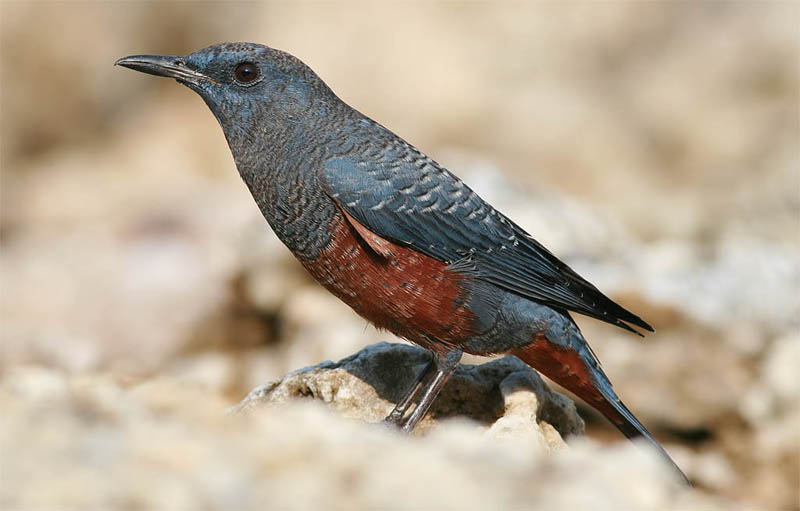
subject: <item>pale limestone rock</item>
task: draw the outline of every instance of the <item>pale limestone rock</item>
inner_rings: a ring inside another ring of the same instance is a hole
[[[550,390],[537,373],[515,357],[507,356],[479,366],[460,365],[419,427],[421,432],[436,427],[444,418],[466,417],[488,426],[487,436],[496,440],[525,439],[536,445],[539,452],[547,453],[564,448],[563,435],[583,435],[583,422],[570,400]],[[429,353],[421,348],[400,344],[379,343],[364,348],[359,352],[336,363],[329,361],[293,372],[281,379],[256,388],[233,410],[237,412],[247,411],[264,405],[277,406],[297,398],[310,397],[327,403],[345,417],[377,422],[385,418],[413,383],[429,360]]]
[[[0,376],[0,444],[3,454],[3,483],[0,487],[0,509],[329,509],[590,509],[602,511],[624,509],[730,509],[732,505],[680,486],[655,454],[624,442],[607,449],[585,440],[552,456],[542,457],[524,438],[496,440],[469,421],[453,420],[440,423],[429,435],[409,436],[357,420],[345,420],[315,404],[322,400],[290,399],[279,406],[252,406],[249,413],[233,417],[224,416],[224,402],[206,389],[164,378],[125,386],[106,373],[73,377],[38,367],[27,367]],[[510,358],[491,368],[482,366],[466,371],[463,381],[478,374],[519,381],[505,385],[509,411],[533,402],[529,392],[548,400],[535,388],[526,391]],[[330,399],[340,394],[332,385],[319,384],[319,393]],[[388,346],[372,346],[366,353],[391,352]]]
[[[532,445],[538,453],[547,454],[566,447],[561,435],[551,424],[537,417],[541,412],[540,395],[547,404],[560,406],[567,413],[574,414],[575,423],[580,422],[582,430],[582,420],[574,412],[574,404],[564,397],[549,390],[537,373],[523,370],[512,373],[500,382],[500,389],[504,403],[504,415],[492,424],[486,435],[498,441],[523,441]]]

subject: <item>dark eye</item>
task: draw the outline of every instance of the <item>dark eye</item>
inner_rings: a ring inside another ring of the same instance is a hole
[[[239,64],[238,64],[234,71],[234,75],[236,80],[241,83],[248,83],[254,81],[258,76],[258,70],[257,66],[253,63],[249,62],[244,62]]]

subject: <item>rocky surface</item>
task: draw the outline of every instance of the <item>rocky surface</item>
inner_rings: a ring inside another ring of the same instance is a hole
[[[136,384],[122,382],[107,373],[76,376],[36,366],[20,366],[6,372],[0,380],[0,405],[5,413],[0,428],[4,467],[0,496],[0,509],[323,509],[333,506],[356,509],[529,509],[682,509],[705,510],[726,509],[724,501],[681,486],[655,455],[626,442],[609,448],[583,440],[564,448],[556,431],[551,432],[561,447],[557,455],[543,456],[542,446],[523,430],[515,439],[487,428],[465,419],[445,421],[425,436],[409,437],[382,426],[342,418],[314,405],[318,400],[294,400],[277,407],[253,407],[248,414],[225,415],[225,401],[209,390],[160,377]],[[527,379],[531,375],[514,370],[504,381]],[[513,409],[515,404],[519,391],[505,396]],[[508,361],[498,364],[504,372],[518,365]],[[377,345],[369,353],[386,349]]]
[[[496,438],[528,436],[545,453],[566,447],[562,437],[569,435],[583,435],[584,425],[571,400],[550,390],[539,375],[516,357],[509,356],[481,365],[460,365],[449,381],[427,415],[414,431],[423,432],[435,428],[435,424],[452,417],[467,418],[486,425],[488,435]],[[336,363],[328,362],[293,372],[280,379],[256,388],[232,410],[239,414],[259,407],[283,405],[293,399],[310,397],[327,403],[344,417],[361,419],[370,422],[382,421],[411,387],[430,360],[430,354],[421,348],[399,344],[380,343],[370,346]]]

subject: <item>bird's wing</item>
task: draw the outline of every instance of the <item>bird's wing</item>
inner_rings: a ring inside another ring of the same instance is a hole
[[[449,264],[452,270],[496,285],[509,291],[548,305],[577,312],[638,333],[626,323],[651,331],[652,327],[640,318],[615,303],[556,257],[516,224],[488,204],[458,178],[412,147],[407,146],[396,154],[384,154],[379,158],[344,156],[328,160],[324,168],[323,183],[326,192],[353,218],[377,235]]]

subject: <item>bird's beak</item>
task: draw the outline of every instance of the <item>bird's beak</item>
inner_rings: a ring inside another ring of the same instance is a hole
[[[137,55],[122,58],[116,61],[115,64],[145,73],[164,77],[173,78],[181,82],[197,83],[201,81],[213,81],[207,76],[188,67],[185,62],[184,58],[176,56]]]

